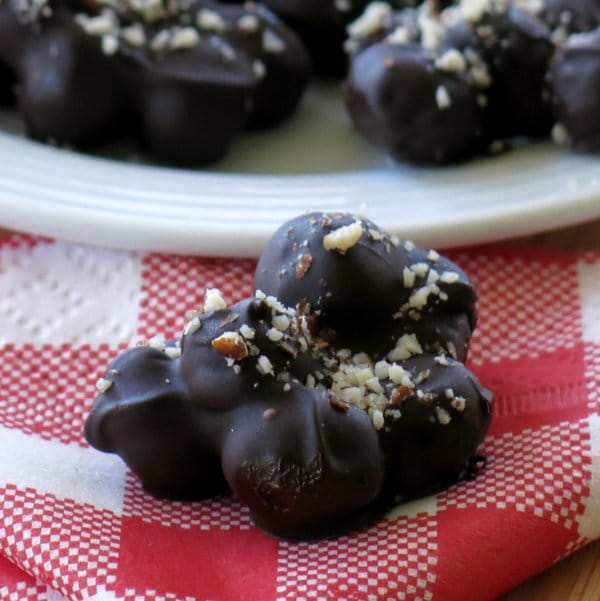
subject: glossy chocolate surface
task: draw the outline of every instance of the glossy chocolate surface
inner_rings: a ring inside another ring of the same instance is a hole
[[[493,143],[518,136],[536,137],[549,135],[554,119],[546,75],[554,50],[552,32],[543,21],[499,0],[484,2],[463,1],[444,8],[433,2],[426,2],[415,9],[394,10],[373,2],[362,17],[350,27],[352,62],[345,88],[346,105],[355,127],[369,140],[389,152],[394,158],[419,163],[449,163],[459,161],[481,152]]]
[[[463,52],[475,51],[489,68],[490,84],[486,91],[487,104],[485,108],[485,134],[488,139],[505,138],[519,135],[532,137],[547,136],[554,122],[550,98],[545,79],[554,50],[549,28],[541,21],[511,6],[507,11],[492,14],[486,13],[474,24],[461,23],[449,29],[442,43],[444,48],[455,48]]]
[[[133,132],[153,155],[168,162],[182,165],[208,163],[223,155],[236,135],[247,126],[271,126],[286,118],[296,107],[307,84],[310,72],[309,59],[299,39],[268,10],[254,5],[223,4],[206,0],[180,4],[175,3],[159,4],[158,16],[149,16],[140,8],[95,8],[93,4],[49,2],[39,11],[24,12],[21,0],[4,0],[0,5],[0,62],[6,65],[16,79],[17,104],[30,136],[42,140],[82,147]]]
[[[483,113],[477,102],[478,89],[455,75],[434,69],[435,58],[431,52],[418,45],[392,45],[377,43],[359,53],[353,61],[345,87],[345,102],[356,129],[377,146],[384,148],[396,159],[422,163],[449,163],[470,157],[477,149],[482,133]]]
[[[347,58],[343,50],[343,44],[346,37],[345,27],[352,20],[358,16],[366,4],[368,0],[349,0],[345,2],[336,2],[332,0],[265,0],[264,4],[272,10],[285,21],[288,25],[298,33],[309,51],[316,71],[322,75],[327,76],[341,77],[345,75],[347,68]]]
[[[14,100],[14,94],[13,90],[14,86],[14,78],[11,70],[0,62],[0,106],[11,104]]]
[[[276,232],[256,266],[256,295],[229,307],[211,291],[203,311],[190,320],[180,341],[132,349],[117,357],[99,383],[100,392],[85,427],[87,441],[100,450],[118,453],[152,494],[175,499],[199,499],[229,490],[249,507],[255,524],[278,537],[307,540],[343,533],[367,523],[395,503],[439,490],[466,475],[491,418],[492,396],[463,365],[475,320],[475,290],[462,270],[439,254],[399,242],[370,222],[350,215],[313,213],[289,221]]]
[[[544,0],[539,16],[546,22],[551,29],[562,27],[569,33],[583,32],[593,30],[600,26],[600,0]]]
[[[600,125],[597,117],[600,110],[600,35],[600,28],[590,32],[574,34],[557,53],[549,75],[549,80],[552,87],[555,106],[555,113],[558,120],[564,127],[569,137],[573,150],[581,152],[600,152]]]
[[[326,76],[341,77],[346,75],[348,67],[348,58],[343,48],[347,35],[346,28],[352,21],[358,17],[369,3],[368,0],[264,0],[264,4],[284,20],[289,26],[297,32],[310,52],[316,71],[320,74]],[[390,0],[389,4],[397,9],[416,5],[416,0]]]

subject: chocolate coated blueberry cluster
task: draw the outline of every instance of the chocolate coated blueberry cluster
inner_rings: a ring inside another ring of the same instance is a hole
[[[180,341],[152,340],[149,346],[131,349],[114,360],[98,383],[100,393],[84,428],[88,442],[98,449],[119,454],[152,494],[175,499],[200,499],[230,490],[249,507],[255,524],[279,537],[308,540],[344,532],[368,522],[395,503],[436,492],[472,471],[475,455],[492,415],[492,396],[463,365],[476,319],[474,290],[463,270],[445,258],[388,235],[370,221],[345,214],[312,213],[289,221],[274,234],[256,266],[255,295],[229,307],[216,290],[208,290],[203,310],[189,321]]]
[[[274,125],[289,115],[295,108],[307,84],[310,72],[309,58],[297,36],[266,9],[250,3],[225,4],[209,0],[127,0],[112,2],[85,0],[0,0],[0,87],[5,101],[16,78],[17,103],[29,135],[37,139],[82,147],[134,131],[151,154],[175,164],[202,164],[221,157],[235,136],[246,127]]]
[[[484,150],[501,148],[505,140],[516,137],[540,137],[552,134],[559,141],[570,136],[576,150],[600,150],[600,132],[589,118],[600,102],[595,84],[600,72],[600,61],[594,59],[599,47],[597,35],[579,36],[579,31],[600,26],[598,6],[576,0],[543,0],[539,2],[496,0],[463,0],[443,8],[433,0],[427,1],[416,9],[397,10],[389,2],[371,2],[363,15],[349,26],[350,37],[347,46],[353,58],[345,89],[346,103],[356,128],[375,144],[384,148],[397,159],[425,163],[446,163],[464,159]],[[586,134],[580,126],[585,122],[593,131]]]

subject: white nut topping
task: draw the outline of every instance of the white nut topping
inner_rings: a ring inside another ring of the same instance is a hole
[[[104,393],[106,392],[112,387],[113,383],[111,380],[102,377],[97,380],[96,384],[96,388],[100,393]]]
[[[199,317],[193,317],[187,324],[184,330],[184,335],[191,335],[201,329],[202,323]]]
[[[440,407],[436,407],[436,409],[435,409],[438,422],[443,425],[448,425],[451,421],[451,417],[449,413],[444,408]]]
[[[88,16],[84,14],[77,14],[75,17],[75,21],[88,35],[99,36],[116,33],[118,29],[118,24],[114,14],[109,11],[103,11],[99,16]]]
[[[275,328],[270,328],[267,332],[266,334],[268,339],[273,342],[277,342],[281,340],[283,338],[284,334],[279,330]]]
[[[275,315],[272,319],[272,323],[274,327],[283,332],[287,330],[290,326],[290,319],[285,315]]]
[[[551,136],[554,142],[558,144],[565,144],[569,142],[569,135],[567,130],[565,126],[561,123],[556,123],[552,128],[551,132]]]
[[[416,273],[412,270],[407,267],[404,267],[403,272],[403,283],[405,288],[412,288],[414,285],[416,277]]]
[[[461,15],[465,21],[473,23],[480,21],[484,14],[492,9],[492,0],[462,0],[459,7]]]
[[[249,340],[254,339],[255,333],[255,329],[246,324],[244,324],[239,328],[239,332],[245,339]]]
[[[334,250],[344,252],[356,245],[363,233],[363,228],[361,223],[357,221],[349,225],[340,227],[324,236],[323,241],[323,245],[326,250]]]
[[[350,24],[347,28],[348,33],[351,37],[358,38],[367,37],[383,27],[386,21],[392,15],[392,7],[386,2],[376,1],[368,4],[366,9],[360,17]]]
[[[385,423],[384,418],[383,411],[375,409],[372,413],[371,419],[376,430],[379,430],[383,428]]]
[[[389,377],[389,371],[391,366],[386,360],[382,360],[375,363],[374,370],[375,376],[381,380],[385,379]]]
[[[265,29],[263,33],[262,40],[262,47],[265,52],[274,53],[280,53],[284,51],[286,46],[284,41],[277,33],[270,29]]]
[[[256,368],[260,374],[264,376],[269,375],[274,376],[274,369],[272,364],[268,357],[264,355],[260,355],[257,360]]]
[[[209,312],[225,309],[227,305],[219,289],[214,288],[210,289],[207,289],[205,294],[204,311]]]
[[[452,284],[457,282],[460,278],[459,274],[456,272],[449,271],[445,271],[439,276],[439,281],[446,284]]]
[[[441,85],[436,88],[435,97],[436,103],[440,111],[447,109],[452,105],[452,101],[448,91],[446,87]]]
[[[455,49],[450,49],[435,60],[435,65],[439,70],[452,73],[462,73],[466,71],[467,65],[466,61],[462,53]]]
[[[175,359],[181,356],[182,352],[181,347],[175,346],[167,346],[164,350],[165,354],[171,359]]]
[[[166,346],[164,338],[157,336],[153,336],[148,342],[148,346],[155,349],[160,351],[164,351]]]
[[[128,27],[123,28],[120,33],[123,40],[130,46],[138,48],[143,46],[146,42],[146,38],[145,33],[143,27],[139,24],[135,24]]]
[[[410,388],[414,387],[414,382],[413,382],[409,372],[404,369],[399,365],[393,364],[389,369],[389,376],[393,383],[409,387]]]
[[[113,34],[109,34],[102,36],[101,41],[102,52],[106,55],[109,56],[116,54],[119,48],[119,41],[117,36]]]
[[[429,270],[429,266],[427,263],[423,262],[419,262],[414,264],[410,266],[410,270],[414,272],[418,277],[424,277],[428,271]]]
[[[198,11],[196,22],[200,29],[220,33],[225,31],[227,27],[226,22],[220,14],[213,10],[203,8]]]
[[[439,293],[439,288],[434,285],[422,287],[414,291],[411,295],[409,299],[408,306],[415,309],[420,310],[424,308],[428,304],[428,299],[430,295]]]
[[[200,42],[200,35],[196,29],[192,27],[185,27],[175,31],[169,41],[169,47],[174,50],[183,50],[193,48]]]
[[[394,349],[393,349],[388,353],[387,358],[391,361],[399,361],[407,359],[414,355],[422,354],[423,352],[422,348],[415,334],[403,334],[398,340]]]
[[[248,33],[252,33],[257,32],[260,26],[260,22],[257,16],[252,14],[246,14],[240,18],[237,22],[237,27],[242,31]]]

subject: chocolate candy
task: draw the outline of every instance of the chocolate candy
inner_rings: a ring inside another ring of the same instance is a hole
[[[295,109],[306,86],[310,71],[308,56],[297,37],[270,12],[254,5],[226,5],[211,1],[119,3],[98,9],[94,3],[36,3],[29,6],[17,0],[5,0],[0,6],[0,60],[8,66],[17,79],[18,106],[31,137],[84,147],[106,138],[113,139],[128,131],[136,133],[145,147],[157,157],[178,164],[201,164],[215,160],[225,153],[233,138],[247,126],[271,126],[285,118]]]
[[[459,4],[440,9],[434,2],[426,2],[417,9],[394,11],[389,4],[375,2],[368,6],[364,14],[348,28],[352,38],[347,46],[353,53],[351,69],[345,87],[346,105],[355,126],[363,135],[397,159],[423,163],[447,163],[468,158],[497,140],[519,136],[547,136],[554,121],[545,77],[554,49],[549,28],[541,21],[497,0],[482,1],[462,0]]]
[[[370,141],[386,150],[396,159],[422,163],[445,163],[458,161],[472,156],[480,147],[483,134],[483,93],[489,82],[474,77],[473,61],[457,51],[441,46],[443,33],[448,28],[441,16],[454,13],[440,12],[434,3],[426,3],[417,9],[394,11],[389,4],[373,2],[367,8],[364,14],[348,28],[351,36],[347,46],[352,53],[351,67],[344,88],[346,105],[355,127]]]
[[[309,50],[316,70],[320,75],[339,77],[345,75],[347,71],[347,58],[344,52],[343,48],[347,35],[346,28],[350,22],[357,18],[369,3],[369,0],[264,0],[264,4],[271,9],[299,34]],[[396,8],[409,7],[417,4],[417,0],[390,0],[387,4]]]
[[[322,75],[339,77],[345,74],[347,66],[347,60],[343,50],[343,44],[346,36],[345,29],[346,24],[356,17],[365,5],[365,0],[351,0],[339,2],[332,0],[265,0],[264,4],[270,8],[298,33],[309,51],[316,70]]]
[[[558,41],[564,42],[564,34],[588,31],[592,30],[600,26],[600,2],[596,0],[544,0],[540,3],[534,2],[530,4],[526,1],[516,3],[521,9],[527,12],[533,6],[533,14],[543,20],[550,28],[558,34]]]
[[[597,117],[600,105],[600,28],[590,32],[575,34],[569,37],[564,46],[558,50],[549,73],[549,78],[553,93],[555,114],[570,140],[573,150],[580,152],[600,152],[600,127]]]
[[[465,476],[471,469],[474,455],[491,419],[492,396],[462,364],[475,321],[475,292],[466,275],[453,263],[435,253],[401,243],[369,221],[348,215],[313,213],[287,222],[275,233],[257,265],[255,295],[228,308],[217,290],[208,291],[203,309],[188,322],[180,341],[151,340],[149,346],[131,349],[115,359],[98,383],[100,393],[84,427],[87,440],[99,450],[118,453],[152,494],[173,499],[200,499],[230,490],[249,507],[255,524],[278,537],[307,540],[342,533],[368,523],[396,502],[435,492]]]
[[[301,301],[309,303],[313,311],[319,311],[319,327],[337,334],[336,346],[350,348],[355,352],[366,351],[379,358],[408,329],[430,345],[440,342],[432,352],[456,353],[446,345],[450,341],[461,361],[466,359],[467,345],[476,321],[475,306],[476,294],[466,274],[455,264],[434,252],[416,248],[409,244],[400,244],[398,240],[384,232],[372,222],[345,214],[319,215],[297,217],[280,227],[266,246],[256,268],[255,287],[278,298],[286,305],[294,306]],[[324,241],[334,232],[346,231],[340,228],[346,228],[358,238],[347,252],[331,252]],[[440,326],[451,329],[441,337],[435,337]]]
[[[477,101],[478,90],[459,75],[435,69],[436,58],[433,53],[417,44],[397,45],[378,43],[359,53],[353,61],[345,87],[345,101],[355,128],[374,144],[385,149],[397,160],[407,160],[420,163],[448,163],[468,158],[477,150],[482,132],[482,111]]]
[[[12,73],[8,68],[0,62],[0,106],[4,105],[8,105],[12,103],[14,99],[13,87],[14,85],[14,79]]]
[[[487,67],[491,84],[486,88],[485,131],[488,139],[505,138],[519,135],[532,137],[547,136],[554,122],[549,93],[545,82],[545,78],[554,50],[550,30],[543,22],[511,6],[503,10],[498,10],[494,2],[490,2],[487,10],[450,28],[446,33],[442,42],[443,47],[456,49],[465,54],[475,51]]]

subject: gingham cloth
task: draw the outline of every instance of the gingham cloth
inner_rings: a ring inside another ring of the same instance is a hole
[[[219,287],[230,303],[250,294],[254,262],[130,253],[96,249],[18,235],[0,243],[0,599],[22,600],[52,599],[247,601],[362,601],[380,600],[489,601],[600,535],[600,254],[568,254],[487,246],[450,254],[471,275],[480,293],[480,323],[471,347],[469,365],[496,395],[495,419],[481,449],[489,463],[475,480],[455,485],[447,492],[400,507],[368,529],[340,538],[312,544],[277,541],[252,526],[247,510],[229,496],[200,503],[175,503],[155,499],[146,494],[118,457],[93,450],[83,441],[82,426],[96,393],[94,384],[109,360],[126,347],[155,335],[178,336],[189,312],[201,304],[205,287]]]

